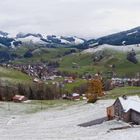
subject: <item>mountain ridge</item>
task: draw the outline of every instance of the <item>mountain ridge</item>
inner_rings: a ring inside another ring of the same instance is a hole
[[[98,39],[92,39],[88,40],[88,45],[91,47],[97,46],[105,44],[112,45],[120,46],[121,45],[127,45],[140,44],[140,26],[134,28],[124,31],[123,31],[116,33],[112,34],[97,38]]]
[[[6,32],[0,31],[0,44],[4,45],[6,47],[12,47],[16,46],[15,47],[19,46],[23,43],[28,43],[28,45],[32,44],[45,46],[46,47],[55,46],[55,47],[59,45],[65,45],[65,47],[69,45],[78,45],[83,43],[87,40],[80,38],[79,38],[75,36],[62,36],[48,35],[45,37],[42,35],[38,33],[18,33],[15,38],[7,35],[10,35]],[[20,43],[16,45],[13,43],[18,43],[16,42]]]
[[[37,45],[47,47],[61,47],[59,46],[67,47],[74,46],[77,48],[81,49],[85,49],[98,46],[105,44],[119,46],[124,45],[122,46],[127,45],[140,44],[140,26],[133,28],[128,30],[112,34],[97,38],[98,39],[93,39],[87,40],[79,37],[73,36],[65,36],[47,35],[45,36],[39,33],[19,33],[14,37],[13,37],[6,32],[2,31],[0,31],[0,45],[2,45],[6,47],[15,47],[20,46],[25,43],[29,45]]]

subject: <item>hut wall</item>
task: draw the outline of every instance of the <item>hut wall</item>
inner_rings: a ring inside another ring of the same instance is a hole
[[[133,110],[131,110],[131,121],[135,123],[140,125],[140,113]]]

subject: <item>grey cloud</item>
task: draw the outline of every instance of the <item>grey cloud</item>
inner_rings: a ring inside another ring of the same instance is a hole
[[[8,31],[12,33],[21,32],[39,32],[45,34],[69,35],[75,35],[83,37],[95,37],[106,34],[123,30],[134,27],[140,25],[139,12],[140,14],[140,7],[139,9],[140,1],[138,0],[116,0],[118,1],[110,0],[0,0],[1,4],[0,13],[0,30]]]

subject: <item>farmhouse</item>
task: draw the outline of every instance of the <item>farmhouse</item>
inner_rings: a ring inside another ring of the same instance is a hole
[[[108,120],[114,119],[115,118],[120,119],[126,122],[131,122],[136,124],[140,124],[140,98],[137,96],[130,96],[128,97],[124,95],[121,97],[117,98],[113,105],[109,107],[107,107],[107,114]]]
[[[77,93],[73,93],[67,96],[66,94],[64,94],[62,96],[63,99],[74,100],[80,100],[80,95]]]
[[[80,95],[77,93],[72,93],[72,99],[75,100],[80,100]]]
[[[16,95],[12,98],[14,102],[22,102],[27,100],[28,99],[24,96],[20,95]]]

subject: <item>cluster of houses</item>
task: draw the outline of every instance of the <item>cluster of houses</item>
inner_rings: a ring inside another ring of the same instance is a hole
[[[140,125],[140,100],[139,96],[128,96],[124,95],[121,97],[117,98],[115,102],[114,102],[112,106],[107,107],[107,114],[108,120],[116,119],[126,121],[124,122],[129,122]]]
[[[118,87],[122,87],[126,85],[131,86],[140,86],[140,78],[112,78],[111,81],[112,81],[111,84],[116,87],[117,86]]]
[[[60,74],[55,68],[46,66],[45,64],[31,64],[33,65],[29,64],[30,65],[22,64],[0,64],[0,66],[4,67],[18,70],[32,77],[34,77],[34,80],[32,81],[36,82],[40,82],[40,80],[43,81],[50,80],[54,80],[56,78],[62,78],[62,76]],[[76,79],[71,76],[66,76],[68,77],[63,77],[64,79],[64,83],[73,83],[75,80]]]
[[[39,64],[31,64],[33,65],[29,64],[25,65],[27,64],[1,64],[2,67],[5,67],[15,69],[27,74],[28,75],[32,77],[38,78],[39,79],[43,81],[50,80],[55,80],[53,79],[57,77],[55,76],[59,73],[58,72],[55,68],[49,67],[46,65],[41,63]]]

